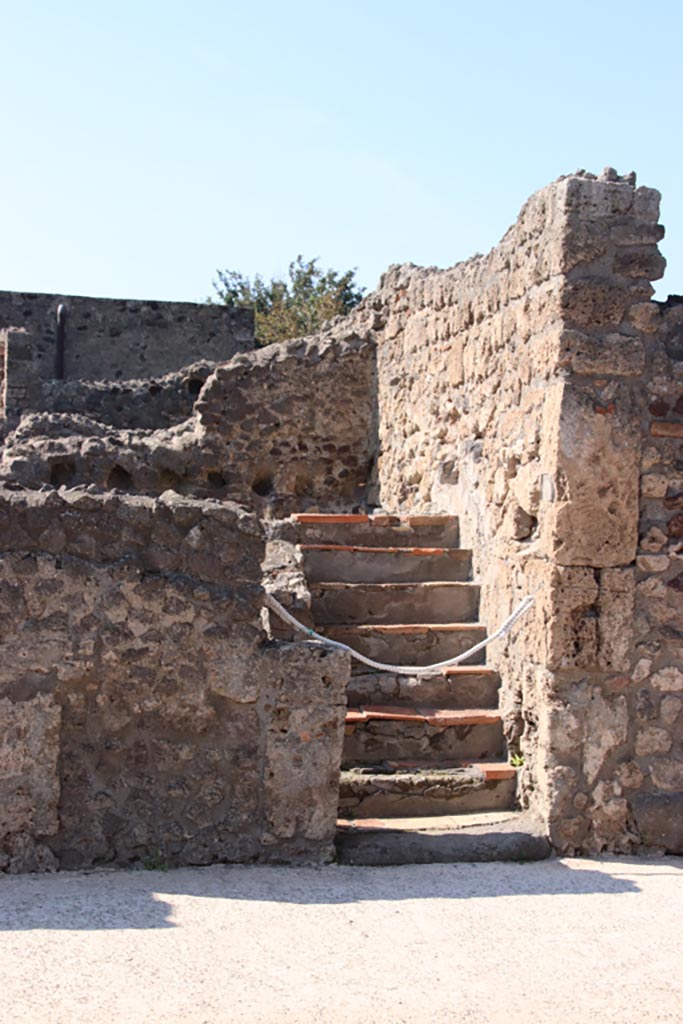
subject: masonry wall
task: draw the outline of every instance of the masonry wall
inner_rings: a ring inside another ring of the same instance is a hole
[[[169,495],[160,500],[89,493],[76,489],[59,493],[0,491],[0,867],[12,871],[86,867],[103,864],[203,864],[217,861],[326,860],[332,854],[348,660],[311,644],[267,644],[261,628],[260,564],[265,549],[261,529],[254,517],[228,503],[192,501]]]
[[[253,310],[206,304],[104,299],[28,293],[0,292],[0,331],[14,330],[17,347],[11,362],[10,383],[14,389],[7,410],[8,416],[17,416],[26,411],[38,411],[44,408],[41,383],[53,380],[57,374],[57,311],[60,304],[66,308],[63,376],[65,380],[125,380],[157,377],[176,371],[200,359],[211,362],[223,362],[238,352],[251,350],[254,346]]]
[[[206,380],[215,369],[216,364],[201,360],[184,367],[179,371],[137,380],[49,381],[42,385],[41,412],[79,415],[120,430],[160,430],[180,424],[190,418],[198,395]]]
[[[658,846],[665,838],[671,848],[683,850],[683,309],[681,299],[658,306],[659,316],[653,316],[646,339],[645,407],[641,459],[639,542],[635,570],[635,663],[632,671],[636,733],[632,758],[620,769],[625,791],[632,793],[631,801],[639,830],[644,839]]]
[[[5,406],[5,396],[6,352],[6,343],[7,345],[6,331],[0,329],[0,420],[2,417],[2,412]]]
[[[284,515],[314,506],[329,512],[364,504],[373,475],[377,440],[375,345],[369,334],[359,335],[341,327],[313,337],[271,346],[254,353],[240,356],[217,368],[195,405],[200,425],[206,432],[206,442],[216,453],[218,472],[225,477],[229,490],[256,507],[268,507],[273,515]]]
[[[662,275],[664,265],[656,244],[664,232],[657,223],[659,194],[609,172],[600,180],[583,174],[560,180],[531,198],[514,226],[492,253],[443,272],[406,266],[391,269],[365,305],[383,320],[378,342],[380,498],[386,510],[450,510],[461,515],[463,546],[473,547],[477,575],[482,581],[482,619],[494,628],[528,592],[538,594],[534,609],[507,643],[490,649],[489,661],[502,672],[508,742],[525,756],[521,798],[544,818],[556,848],[564,852],[630,849],[641,842],[673,849],[681,840],[676,830],[656,833],[641,811],[644,795],[680,799],[680,748],[673,702],[652,704],[658,734],[645,740],[638,712],[638,638],[633,627],[636,602],[646,620],[656,617],[651,594],[636,585],[641,453],[651,364],[646,353],[660,316],[649,281]],[[681,654],[662,647],[659,664],[680,666]],[[669,588],[668,614],[673,614],[675,589]],[[666,487],[676,487],[672,469]]]
[[[183,494],[234,500],[274,517],[313,506],[328,511],[355,506],[366,499],[372,476],[376,442],[375,346],[371,338],[351,332],[347,326],[308,338],[241,355],[217,367],[195,366],[155,382],[160,390],[152,396],[143,382],[127,382],[113,396],[109,385],[98,388],[74,382],[56,390],[55,403],[62,403],[65,411],[24,416],[7,440],[0,458],[0,478],[16,480],[28,486],[93,484],[102,489],[155,495],[171,489]],[[172,421],[191,397],[193,406],[187,419],[164,429],[126,429],[114,425],[130,406],[133,425],[164,414]],[[85,408],[101,391],[103,413]],[[71,397],[76,408],[66,412]]]

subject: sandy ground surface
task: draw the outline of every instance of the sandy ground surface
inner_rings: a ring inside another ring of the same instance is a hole
[[[557,1024],[683,1022],[683,858],[560,860],[526,864],[470,864],[385,868],[281,868],[233,866],[163,872],[107,872],[0,878],[0,1021],[4,1024],[120,1024],[183,1022],[187,1024],[297,1024],[349,1022],[368,1024],[417,1024],[439,1022]]]

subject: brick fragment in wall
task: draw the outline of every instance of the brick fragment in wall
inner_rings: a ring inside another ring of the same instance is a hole
[[[654,421],[650,427],[650,436],[660,438],[683,438],[683,423],[679,422],[672,422]]]
[[[683,514],[678,514],[671,517],[666,524],[666,532],[669,537],[675,540],[683,538]]]

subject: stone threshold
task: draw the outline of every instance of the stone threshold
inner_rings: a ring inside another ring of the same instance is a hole
[[[335,843],[338,862],[344,864],[374,866],[384,866],[404,864],[500,861],[528,861],[545,859],[551,855],[552,849],[542,826],[525,812],[506,811],[502,812],[481,812],[423,818],[361,819],[339,819]]]

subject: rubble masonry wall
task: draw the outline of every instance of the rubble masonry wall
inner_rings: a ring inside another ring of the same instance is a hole
[[[661,314],[650,285],[665,269],[656,245],[664,231],[658,224],[659,194],[612,173],[601,180],[582,174],[560,180],[532,197],[502,242],[490,253],[444,271],[407,266],[391,268],[366,304],[383,322],[378,334],[379,478],[381,504],[389,511],[448,510],[461,516],[463,547],[473,547],[477,577],[482,581],[482,619],[493,629],[527,593],[537,593],[536,605],[507,643],[490,649],[489,661],[502,672],[508,740],[525,757],[521,797],[541,814],[558,851],[629,850],[641,843],[673,848],[680,844],[683,722],[677,693],[682,687],[679,583],[674,558],[679,524],[669,516],[680,499],[681,410],[674,412],[674,436],[657,442],[656,468],[661,480],[643,483],[643,520],[639,518],[641,459],[653,460],[649,406],[666,379],[669,412],[681,396],[681,363],[661,361]],[[661,523],[661,562],[643,562],[637,544],[650,515]],[[646,496],[653,487],[662,494],[655,512]]]
[[[113,864],[204,864],[216,861],[329,860],[335,824],[348,658],[307,643],[266,643],[261,624],[260,564],[265,549],[261,528],[254,516],[229,503],[189,500],[170,493],[157,499],[72,491],[0,492],[0,870],[21,871]]]
[[[62,410],[25,415],[7,438],[0,457],[0,478],[17,481],[28,487],[92,484],[100,489],[159,495],[170,488],[184,495],[235,500],[271,518],[313,506],[328,510],[343,509],[365,502],[373,473],[376,437],[375,347],[371,337],[360,337],[344,328],[240,355],[217,367],[199,363],[157,381],[158,392],[151,396],[144,382],[124,382],[111,397],[109,384],[101,386],[103,411],[68,409],[70,398],[97,397],[97,386],[78,382],[51,385]],[[192,398],[188,418],[159,430],[112,425],[130,404],[132,425],[165,415],[172,422],[187,396]]]
[[[10,332],[8,348],[8,387],[6,413],[12,419],[27,411],[42,411],[49,407],[49,395],[43,395],[43,383],[55,379],[57,358],[57,311],[60,304],[66,306],[63,377],[64,381],[103,380],[117,381],[151,379],[176,371],[200,359],[209,362],[224,362],[237,352],[248,351],[254,348],[254,319],[253,310],[206,304],[107,299],[0,291],[0,334]]]

